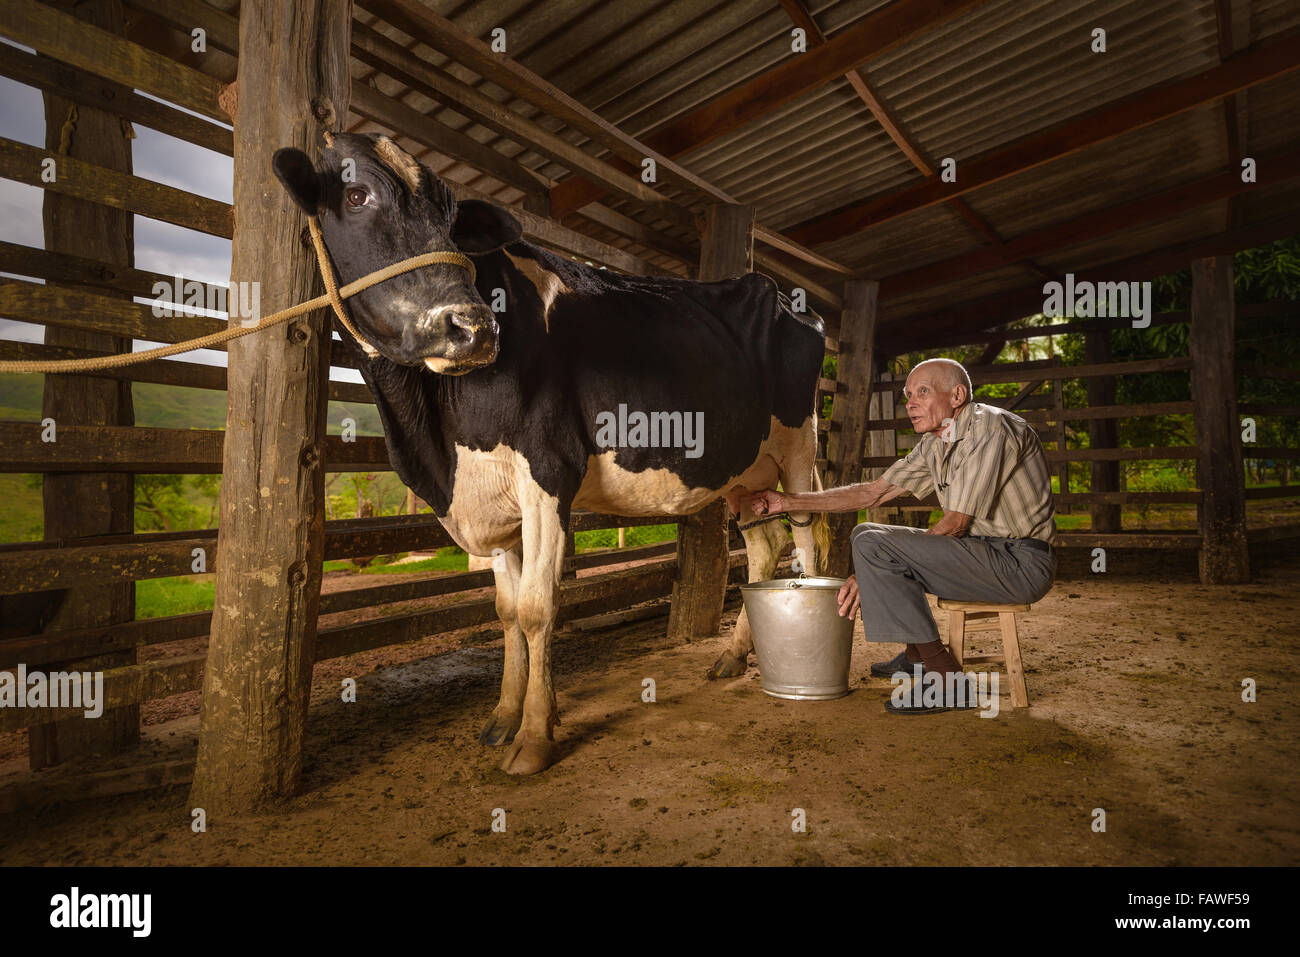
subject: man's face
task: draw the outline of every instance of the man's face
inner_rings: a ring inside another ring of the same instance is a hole
[[[939,431],[943,428],[945,420],[952,419],[964,401],[965,386],[952,386],[948,384],[942,371],[930,366],[924,366],[912,371],[905,384],[906,410],[915,432],[919,434]]]

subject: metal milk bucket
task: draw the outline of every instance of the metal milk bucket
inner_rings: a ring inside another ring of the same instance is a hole
[[[822,577],[806,577],[756,582],[742,586],[741,590],[757,656],[764,693],[780,698],[804,700],[832,699],[847,694],[854,619],[839,616],[836,597],[845,579]]]

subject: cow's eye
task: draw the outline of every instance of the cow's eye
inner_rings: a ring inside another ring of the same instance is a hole
[[[349,206],[354,209],[360,208],[368,204],[370,200],[369,194],[364,188],[354,186],[346,190],[346,199]]]

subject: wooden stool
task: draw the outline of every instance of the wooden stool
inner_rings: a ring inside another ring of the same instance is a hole
[[[1010,683],[1010,698],[1012,707],[1027,707],[1029,703],[1017,632],[1016,613],[1031,610],[1029,604],[1005,604],[966,602],[938,599],[938,607],[948,612],[948,643],[951,654],[961,665],[991,662],[1004,662]],[[964,656],[964,642],[969,620],[982,623],[969,627],[971,631],[1001,630],[1003,654]]]

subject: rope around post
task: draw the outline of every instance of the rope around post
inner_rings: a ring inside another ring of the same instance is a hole
[[[64,360],[26,360],[0,361],[0,374],[40,373],[47,374],[73,374],[113,369],[215,346],[288,322],[313,310],[330,306],[348,332],[362,344],[370,345],[351,322],[343,305],[344,300],[388,279],[427,265],[448,263],[461,266],[469,272],[471,284],[477,279],[473,261],[460,252],[448,251],[423,253],[383,267],[340,288],[323,242],[317,217],[308,216],[309,228],[321,275],[326,287],[325,294],[268,315],[252,326],[233,326],[215,333],[178,343],[137,352]]]

